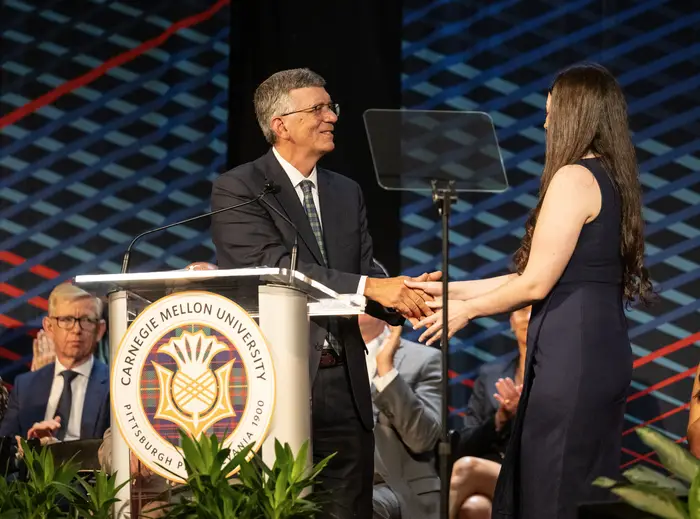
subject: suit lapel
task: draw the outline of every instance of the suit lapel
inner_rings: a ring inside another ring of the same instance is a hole
[[[265,170],[266,176],[273,180],[276,185],[280,186],[280,192],[271,197],[266,199],[270,204],[275,205],[277,209],[285,213],[298,229],[300,239],[310,251],[318,263],[323,265],[323,259],[306,214],[293,185],[271,150],[265,156]]]
[[[55,365],[53,363],[36,373],[36,378],[31,385],[36,388],[33,392],[33,403],[31,406],[31,414],[29,423],[42,422],[45,418],[47,404],[49,400],[55,372]],[[26,435],[26,430],[22,432]]]
[[[333,183],[331,175],[323,169],[318,168],[317,173],[319,201],[324,240],[329,266],[338,268],[335,260],[337,257],[335,246],[340,242],[336,239],[327,239],[324,237],[338,237],[342,236],[342,232],[338,228],[338,220],[336,216],[338,209],[335,199],[337,191],[333,189]]]
[[[95,359],[90,375],[87,387],[81,420],[81,427],[80,431],[81,439],[90,438],[94,436],[97,421],[101,406],[105,399],[105,395],[108,391],[109,374],[107,368],[101,363]]]

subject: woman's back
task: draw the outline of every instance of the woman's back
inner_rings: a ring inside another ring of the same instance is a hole
[[[601,191],[601,209],[597,217],[582,228],[577,244],[565,270],[560,279],[559,284],[594,282],[608,284],[621,285],[623,278],[623,268],[621,254],[621,207],[620,196],[600,160],[596,158],[580,160],[578,164],[587,168],[594,176]]]

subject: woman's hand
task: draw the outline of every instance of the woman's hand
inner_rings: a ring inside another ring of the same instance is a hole
[[[448,339],[452,337],[455,333],[467,325],[470,320],[470,310],[468,301],[449,300],[448,330]],[[442,323],[443,317],[443,310],[439,310],[432,315],[425,318],[417,323],[414,327],[415,330],[423,326],[427,328],[419,338],[419,342],[425,341],[426,345],[431,345],[441,338]],[[442,301],[438,302],[433,301],[425,303],[429,306],[436,308],[442,308]]]
[[[407,279],[403,282],[410,288],[420,290],[431,296],[441,296],[443,292],[443,283],[440,281],[416,281],[417,277],[412,279]],[[432,273],[428,276],[433,276],[440,273]],[[426,276],[426,274],[420,277]]]

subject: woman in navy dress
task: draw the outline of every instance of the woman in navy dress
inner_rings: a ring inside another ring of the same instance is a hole
[[[652,288],[644,263],[644,244],[641,193],[634,149],[630,138],[625,98],[615,78],[600,65],[582,64],[563,71],[555,79],[547,99],[546,154],[538,203],[530,216],[523,241],[515,256],[516,273],[491,279],[450,283],[449,336],[475,318],[507,312],[534,303],[528,335],[526,374],[509,447],[499,477],[491,517],[499,519],[576,519],[578,504],[599,497],[592,483],[597,476],[614,476],[618,472],[625,401],[632,371],[632,358],[623,303],[650,299]],[[442,326],[442,310],[418,323],[427,328],[419,340],[438,341]],[[439,297],[440,283],[406,283]],[[440,308],[440,297],[432,305]]]

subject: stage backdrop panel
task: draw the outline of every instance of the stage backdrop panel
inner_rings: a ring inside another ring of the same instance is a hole
[[[700,290],[700,139],[700,111],[696,93],[700,84],[700,46],[695,35],[700,13],[691,2],[655,0],[628,2],[577,0],[479,1],[407,0],[404,11],[403,72],[403,105],[413,109],[475,110],[489,112],[495,123],[511,185],[507,192],[494,196],[461,196],[450,224],[451,275],[453,279],[481,278],[505,273],[522,236],[526,215],[536,201],[545,148],[544,110],[547,91],[554,74],[561,68],[585,59],[602,63],[616,75],[626,92],[644,193],[648,263],[661,298],[652,309],[635,308],[627,314],[636,362],[626,420],[624,464],[635,463],[645,451],[631,432],[638,424],[647,423],[680,442],[685,435],[693,373],[698,362]],[[455,415],[463,413],[480,364],[497,359],[515,347],[506,317],[495,319],[479,319],[451,343],[451,406]],[[440,222],[428,197],[409,194],[403,197],[401,257],[404,274],[417,274],[440,266]]]
[[[162,0],[149,2],[135,0],[103,1],[7,0],[3,1],[0,100],[0,266],[0,374],[7,382],[26,368],[31,356],[31,338],[47,308],[47,295],[56,284],[80,273],[119,272],[123,252],[132,237],[144,230],[208,211],[212,178],[226,169],[229,26],[228,1]],[[179,226],[141,241],[132,257],[132,270],[175,269],[195,260],[211,261],[214,251],[208,233],[207,219],[192,225]]]

